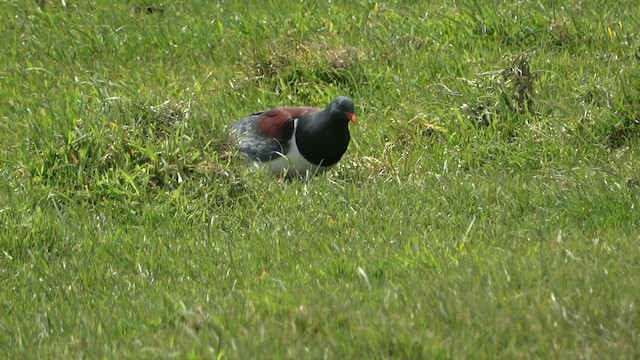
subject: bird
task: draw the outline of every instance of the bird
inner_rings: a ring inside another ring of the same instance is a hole
[[[240,153],[247,158],[254,169],[265,169],[275,174],[289,178],[296,176],[304,177],[325,172],[336,165],[347,150],[350,141],[349,122],[356,124],[355,105],[351,98],[344,96],[337,96],[323,109],[311,107],[282,107],[254,113],[230,125],[231,131],[236,136],[236,144]]]

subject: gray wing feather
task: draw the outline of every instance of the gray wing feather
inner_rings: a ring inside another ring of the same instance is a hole
[[[230,125],[232,133],[235,135],[238,147],[242,155],[251,160],[264,162],[271,160],[276,157],[280,156],[288,151],[289,143],[283,143],[277,139],[266,136],[259,128],[258,123],[261,116],[264,112],[260,112],[248,116],[237,122]]]

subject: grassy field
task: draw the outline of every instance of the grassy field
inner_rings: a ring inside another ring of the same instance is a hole
[[[171,1],[161,5],[136,1],[5,1],[0,4],[0,280],[0,358],[413,358],[640,358],[640,242],[640,3],[636,1],[501,2],[497,1],[246,1]],[[226,125],[250,113],[276,106],[325,105],[337,94],[354,98],[359,122],[351,127],[352,143],[341,163],[327,175],[289,182],[260,172],[250,172],[230,146]]]

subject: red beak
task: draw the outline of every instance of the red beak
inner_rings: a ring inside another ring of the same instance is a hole
[[[345,114],[349,120],[350,121],[354,124],[356,123],[357,118],[355,114],[356,113],[349,112],[345,112]]]

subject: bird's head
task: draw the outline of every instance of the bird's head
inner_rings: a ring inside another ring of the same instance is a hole
[[[355,108],[353,100],[347,97],[343,96],[339,96],[332,101],[330,105],[331,109],[330,111],[332,115],[339,115],[340,117],[344,116],[347,119],[353,123],[357,123],[356,122]]]

